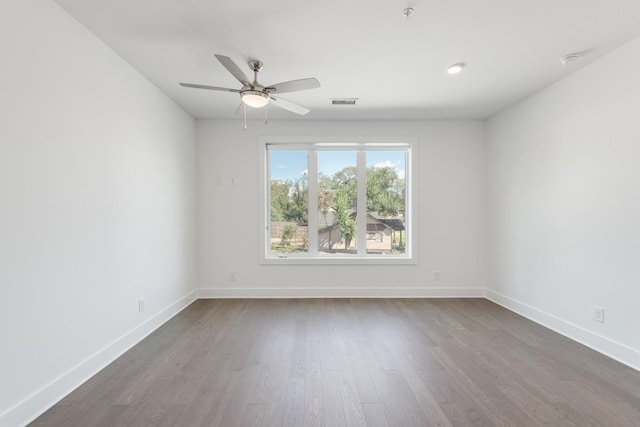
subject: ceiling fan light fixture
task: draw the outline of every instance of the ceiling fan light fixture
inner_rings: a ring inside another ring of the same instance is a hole
[[[241,93],[241,98],[243,103],[248,106],[254,108],[261,108],[265,106],[269,103],[269,99],[268,95],[262,92],[253,90],[246,90]]]
[[[457,74],[461,72],[465,66],[467,64],[463,63],[455,63],[457,64],[453,64],[448,67],[447,72],[450,74]]]

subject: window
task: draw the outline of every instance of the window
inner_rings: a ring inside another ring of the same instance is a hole
[[[410,177],[412,144],[408,142],[350,142],[310,142],[265,140],[261,146],[263,157],[265,185],[264,198],[264,253],[260,255],[263,262],[353,263],[366,262],[400,263],[412,262],[411,237],[411,182]]]

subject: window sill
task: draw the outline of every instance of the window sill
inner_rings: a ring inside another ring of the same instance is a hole
[[[351,256],[342,258],[330,257],[310,257],[290,255],[279,257],[270,257],[261,259],[259,264],[266,265],[417,265],[417,260],[413,257],[384,256],[376,257],[363,257]]]

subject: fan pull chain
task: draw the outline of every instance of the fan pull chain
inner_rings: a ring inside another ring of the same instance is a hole
[[[268,109],[266,105],[264,109],[265,113],[265,125],[269,124],[268,123],[267,116],[267,111]]]
[[[247,126],[246,117],[247,108],[246,104],[243,103],[244,119],[244,128],[245,132],[247,130]]]

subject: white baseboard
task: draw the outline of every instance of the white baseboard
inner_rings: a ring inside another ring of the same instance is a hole
[[[105,367],[181,311],[197,299],[197,291],[195,290],[184,296],[149,318],[122,336],[87,358],[26,398],[6,410],[0,414],[0,426],[22,426],[28,424]]]
[[[487,289],[486,294],[487,299],[539,324],[586,346],[634,369],[640,371],[640,351],[595,333],[591,331],[531,306],[491,290]]]
[[[322,288],[239,288],[199,288],[198,297],[203,299],[210,298],[335,298],[485,298],[485,288],[418,288],[398,287],[376,288],[352,288],[346,287]]]

